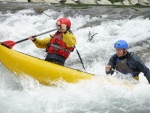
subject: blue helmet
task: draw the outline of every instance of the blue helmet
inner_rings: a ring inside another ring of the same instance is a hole
[[[114,48],[123,49],[127,49],[128,47],[128,43],[124,40],[119,40],[114,44]]]

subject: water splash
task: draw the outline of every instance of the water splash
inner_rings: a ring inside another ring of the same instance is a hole
[[[146,40],[150,35],[149,28],[150,24],[150,20],[142,17],[139,17],[131,19],[110,20],[104,21],[94,26],[84,26],[89,22],[97,22],[98,19],[109,17],[109,15],[105,15],[100,18],[96,17],[92,17],[92,18],[88,15],[77,15],[79,16],[69,17],[72,22],[72,28],[73,32],[77,38],[78,43],[77,46],[85,65],[88,72],[93,73],[97,75],[93,80],[82,81],[77,84],[71,84],[63,82],[58,82],[57,87],[53,87],[44,86],[40,84],[36,81],[31,78],[25,76],[19,77],[12,73],[8,70],[0,63],[0,112],[3,113],[25,113],[29,112],[36,113],[80,113],[84,112],[89,113],[133,113],[143,112],[148,113],[150,110],[149,106],[150,102],[149,95],[150,97],[150,87],[147,83],[146,79],[140,73],[140,83],[135,84],[129,80],[124,80],[118,79],[113,76],[106,76],[105,74],[104,67],[108,61],[111,55],[115,53],[113,46],[114,42],[119,39],[123,39],[127,40],[132,47],[131,50],[133,51],[137,51],[136,45],[134,46],[131,45],[141,41]],[[4,14],[1,13],[2,17],[0,19],[0,41],[10,40],[17,41],[22,39],[26,37],[31,34],[37,34],[40,32],[46,31],[51,28],[55,27],[56,17],[60,17],[63,16],[63,12],[59,13],[59,12],[51,10],[47,10],[44,12],[53,15],[58,15],[50,18],[43,14],[37,15],[35,14],[34,10],[31,9],[27,10],[22,10],[14,13],[8,12]],[[13,49],[20,51],[39,58],[44,58],[45,50],[37,49],[31,41],[27,41],[22,43],[15,45]],[[82,70],[82,66],[79,61],[79,59],[75,51],[74,51],[66,62],[66,66]],[[89,31],[93,33],[99,33],[89,42],[87,42],[88,38]],[[145,61],[147,66],[150,68],[150,63],[149,59]],[[47,34],[38,38],[42,39],[44,37],[50,36]],[[149,51],[148,53],[143,53],[148,55],[149,55]],[[144,45],[141,47],[145,47]]]

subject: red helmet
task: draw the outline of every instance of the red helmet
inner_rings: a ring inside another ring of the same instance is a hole
[[[71,21],[67,18],[59,18],[56,23],[57,26],[59,26],[63,24],[64,24],[69,27],[71,27]]]

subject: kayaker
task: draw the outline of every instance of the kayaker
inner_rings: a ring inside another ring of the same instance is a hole
[[[146,66],[133,52],[129,52],[127,51],[128,47],[128,43],[124,40],[119,40],[114,44],[114,48],[116,48],[116,54],[113,55],[110,59],[107,65],[105,66],[106,74],[111,74],[111,75],[113,74],[115,69],[120,72],[124,74],[130,74],[137,80],[139,80],[139,76],[140,72],[143,72],[145,77],[146,77],[149,83],[150,83],[150,71],[148,67],[146,67]]]
[[[40,40],[36,37],[30,36],[27,38],[31,39],[36,46],[36,47],[41,48],[46,48],[47,55],[46,56],[45,60],[47,61],[61,65],[65,65],[64,64],[66,60],[69,56],[71,52],[73,52],[75,46],[77,42],[75,37],[72,33],[70,29],[71,27],[71,21],[67,18],[60,18],[56,21],[56,25],[58,29],[56,33],[47,37],[42,40]]]

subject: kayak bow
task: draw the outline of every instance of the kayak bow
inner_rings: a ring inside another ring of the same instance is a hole
[[[29,76],[37,80],[42,84],[49,85],[52,83],[50,82],[56,81],[60,79],[62,79],[67,82],[70,83],[75,83],[80,81],[81,80],[88,80],[92,78],[94,76],[91,74],[87,73],[73,69],[62,66],[48,62],[43,60],[26,54],[16,51],[12,49],[10,49],[0,44],[0,60],[2,64],[12,72],[16,74],[17,75],[24,75],[24,74]]]

